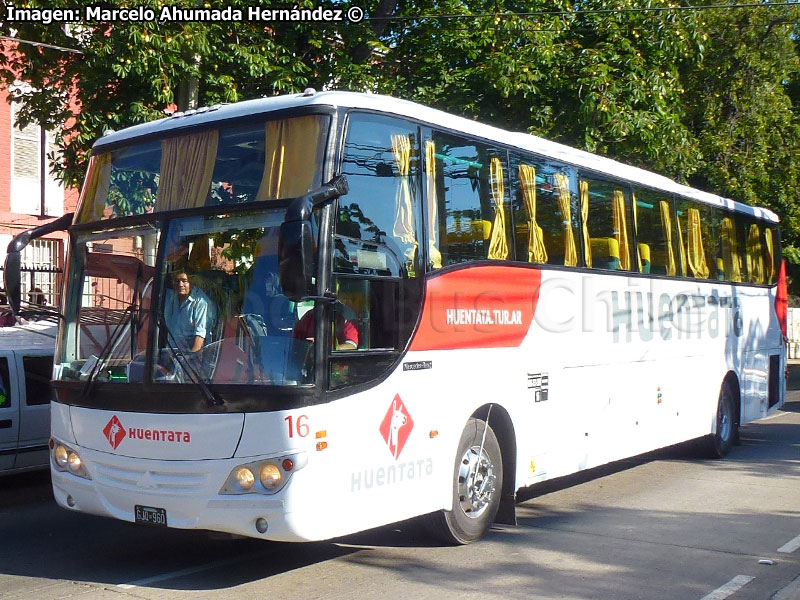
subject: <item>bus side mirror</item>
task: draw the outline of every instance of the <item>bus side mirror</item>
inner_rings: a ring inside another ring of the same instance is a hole
[[[21,306],[21,253],[17,251],[7,253],[4,270],[5,282],[5,292],[13,314],[18,314]]]
[[[279,278],[284,295],[292,301],[299,301],[302,297],[310,295],[313,291],[312,287],[313,271],[313,238],[311,222],[305,219],[283,222],[280,228],[278,255]]]

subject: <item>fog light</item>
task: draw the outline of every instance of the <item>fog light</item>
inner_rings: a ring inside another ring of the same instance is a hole
[[[250,469],[244,467],[237,470],[235,475],[237,483],[243,490],[248,490],[252,488],[255,482],[255,478],[254,475]]]
[[[66,468],[68,461],[68,452],[66,448],[62,445],[57,445],[53,453],[53,457],[57,465],[63,468]]]
[[[69,467],[72,472],[77,473],[81,469],[82,463],[81,459],[76,452],[69,452],[67,459]]]
[[[258,518],[255,523],[255,526],[258,532],[263,534],[267,531],[268,527],[268,523],[266,519],[264,518]]]
[[[263,466],[260,472],[260,480],[263,487],[272,490],[280,484],[282,477],[280,469],[275,464],[268,463]]]
[[[69,495],[68,495],[66,499],[67,505],[72,508],[73,507],[74,507],[76,503],[73,497]]]

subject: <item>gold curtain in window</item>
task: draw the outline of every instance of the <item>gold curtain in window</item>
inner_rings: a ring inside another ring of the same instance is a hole
[[[695,208],[688,208],[688,238],[687,242],[688,254],[688,263],[694,277],[704,279],[708,279],[710,272],[707,263],[703,243],[700,211]]]
[[[491,194],[494,206],[495,212],[488,254],[488,259],[500,260],[504,260],[508,258],[509,252],[506,233],[504,177],[502,164],[499,158],[493,157],[490,161],[490,178]]]
[[[579,187],[582,222],[582,231],[584,247],[585,262],[587,267],[592,267],[592,261],[591,248],[588,225],[589,209],[589,185],[587,181],[579,181]]]
[[[528,227],[529,231],[528,240],[528,261],[538,263],[546,263],[548,258],[543,239],[542,230],[538,225],[536,219],[536,178],[535,167],[524,164],[519,164],[519,170],[520,186],[525,207],[528,214]]]
[[[571,196],[568,177],[562,173],[554,173],[554,179],[558,193],[558,205],[563,217],[564,247],[565,251],[564,266],[577,266],[578,260],[575,237],[572,226],[571,205]]]
[[[662,229],[667,247],[667,263],[666,267],[668,276],[676,276],[677,268],[673,242],[673,228],[669,202],[662,199],[659,203]]]
[[[218,147],[218,130],[210,130],[172,138],[162,141],[162,154],[158,189],[154,211],[161,212],[171,210],[191,208],[204,206],[209,192]]]
[[[91,156],[87,170],[85,181],[79,198],[76,223],[85,223],[102,219],[106,206],[110,183],[111,163],[112,156],[110,152]]]
[[[620,270],[631,270],[630,250],[628,236],[624,194],[622,190],[614,190],[612,200],[612,223],[615,233],[615,237],[619,245],[620,265]]]
[[[437,206],[436,181],[435,143],[429,140],[426,143],[426,184],[428,211],[428,232],[429,242],[428,246],[429,260],[432,268],[437,269],[442,267],[442,257],[438,247],[438,215]]]
[[[391,137],[393,154],[398,171],[397,185],[395,201],[395,216],[393,228],[393,236],[401,241],[404,247],[404,253],[406,260],[413,260],[417,244],[415,233],[411,191],[409,180],[411,152],[411,141],[408,135],[393,134]]]
[[[741,271],[741,259],[739,253],[736,233],[734,221],[731,217],[722,217],[721,235],[723,254],[723,264],[725,276],[729,281],[738,282],[742,282]]]
[[[752,223],[749,228],[747,238],[747,266],[749,283],[764,283],[764,263],[762,246],[760,236],[760,230],[758,224]]]
[[[322,141],[320,136],[326,117],[319,115],[308,115],[300,117],[268,121],[265,128],[266,141],[265,146],[266,150],[264,174],[256,197],[257,201],[273,200],[279,198],[290,198],[304,195],[316,183],[315,179],[321,171],[320,152]]]
[[[775,282],[776,276],[773,232],[769,227],[765,227],[764,231],[766,259],[765,270],[765,283],[771,284]]]

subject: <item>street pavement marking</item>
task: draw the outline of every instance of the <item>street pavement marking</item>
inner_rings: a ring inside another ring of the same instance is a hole
[[[723,600],[731,596],[751,581],[755,579],[755,577],[743,575],[738,575],[724,585],[718,588],[702,598],[701,600]]]
[[[797,577],[790,583],[772,596],[772,600],[796,600],[800,595],[800,577]]]
[[[800,546],[800,535],[797,536],[776,550],[780,553],[792,553],[796,551]]]
[[[175,578],[241,562],[251,557],[249,556],[238,556],[205,564],[187,568],[150,577],[123,584],[118,584],[116,587],[123,589],[130,589],[136,587],[146,586],[153,583]]]

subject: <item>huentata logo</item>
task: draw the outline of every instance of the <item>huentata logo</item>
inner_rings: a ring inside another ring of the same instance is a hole
[[[103,430],[104,435],[113,449],[116,449],[126,436],[124,427],[116,415],[114,415]]]
[[[398,393],[394,398],[380,426],[379,430],[390,451],[395,459],[397,460],[413,428],[413,420]]]
[[[130,428],[126,430],[117,416],[115,414],[103,429],[104,435],[113,449],[117,449],[125,437],[149,441],[173,443],[191,443],[191,438],[190,431],[168,430],[149,428]]]

